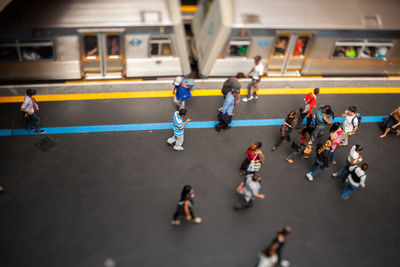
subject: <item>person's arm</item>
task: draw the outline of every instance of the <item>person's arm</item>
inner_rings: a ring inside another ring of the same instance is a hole
[[[393,129],[397,128],[400,124],[400,120],[397,124],[392,125],[391,129],[392,128]]]
[[[329,118],[328,120],[326,116],[323,116],[323,120],[329,125],[332,125],[332,121],[329,120]]]
[[[246,76],[246,78],[249,78],[249,75],[254,71],[254,67],[253,67]]]
[[[365,184],[366,178],[366,174],[364,172],[363,176],[360,177],[360,184],[364,189],[366,185]]]
[[[192,218],[192,216],[190,210],[190,206],[189,208],[190,203],[189,200],[186,200],[184,203],[184,209],[186,216],[187,220],[191,220]]]
[[[357,132],[358,126],[359,125],[355,125],[353,128],[353,131],[349,134],[351,135],[355,134],[356,130]]]
[[[182,127],[182,129],[184,129],[187,123],[193,120],[190,118],[188,118],[185,122]]]
[[[259,155],[259,159],[262,164],[264,164],[264,159],[265,159],[264,155],[260,150]]]
[[[266,198],[265,197],[265,195],[263,194],[256,194],[255,197],[262,199]]]
[[[175,95],[177,90],[176,87],[177,86],[174,86],[173,93],[173,95]]]

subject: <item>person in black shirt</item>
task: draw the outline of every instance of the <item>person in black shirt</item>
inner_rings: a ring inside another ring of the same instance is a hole
[[[277,244],[278,244],[278,248],[277,248],[276,252],[278,256],[278,264],[283,267],[289,266],[289,262],[287,260],[283,260],[282,257],[282,249],[285,243],[286,239],[290,233],[291,232],[291,228],[290,226],[286,226],[286,227],[280,229],[277,234],[275,238],[272,241],[269,247],[271,247]]]
[[[325,144],[319,143],[317,146],[317,150],[315,156],[315,162],[312,167],[310,171],[306,173],[306,177],[309,181],[313,181],[314,176],[325,169],[329,168],[329,162],[330,150],[332,145],[332,141],[331,140],[327,140]]]
[[[290,111],[280,128],[280,138],[277,142],[271,149],[273,151],[274,151],[279,147],[283,140],[284,144],[285,143],[290,141],[290,136],[293,129],[295,128],[297,121],[296,122],[297,115],[296,111]]]
[[[199,217],[195,217],[192,206],[193,206],[194,191],[192,187],[189,185],[185,185],[182,190],[181,195],[181,197],[177,204],[177,208],[173,216],[173,220],[171,222],[172,225],[180,225],[181,221],[177,218],[181,215],[184,215],[188,221],[192,221],[195,223],[201,223],[202,219]]]

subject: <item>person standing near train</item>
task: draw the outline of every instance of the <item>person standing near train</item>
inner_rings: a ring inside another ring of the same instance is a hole
[[[261,61],[261,56],[256,56],[254,59],[254,65],[250,71],[246,76],[246,78],[249,78],[251,74],[251,81],[247,86],[248,94],[247,92],[247,97],[243,97],[243,102],[247,102],[253,99],[258,99],[257,93],[258,87],[258,85],[264,72],[264,67]],[[252,94],[252,90],[253,88],[253,92]]]
[[[173,83],[174,87],[173,91],[174,99],[175,104],[178,106],[178,109],[184,109],[185,107],[185,101],[190,98],[192,97],[191,92],[192,89],[194,84],[193,85],[192,80],[188,80],[181,78],[183,77],[177,76],[179,77],[176,77]]]
[[[202,219],[199,217],[195,217],[193,210],[193,200],[195,196],[193,188],[189,185],[185,185],[183,188],[181,193],[181,197],[177,204],[177,207],[172,219],[171,224],[174,225],[180,225],[181,221],[177,218],[182,215],[185,216],[187,221],[192,221],[197,224],[201,223]]]
[[[355,106],[349,106],[341,116],[345,117],[342,127],[344,131],[344,133],[342,137],[341,145],[346,146],[348,145],[348,141],[349,137],[350,136],[355,134],[358,128],[361,121],[361,115],[358,113],[356,113],[357,109]]]
[[[36,91],[32,89],[27,89],[26,92],[23,104],[21,106],[20,110],[25,113],[26,121],[26,127],[24,127],[28,130],[32,129],[33,130],[37,132],[35,133],[45,133],[45,131],[40,128],[40,118],[38,115],[39,107],[36,101],[33,96],[36,94]],[[32,125],[33,121],[35,123],[33,128],[33,126]]]

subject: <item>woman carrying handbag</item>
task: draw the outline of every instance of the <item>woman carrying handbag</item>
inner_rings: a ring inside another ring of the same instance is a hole
[[[258,172],[263,164],[264,164],[264,155],[260,149],[263,143],[259,142],[255,142],[257,143],[254,143],[247,149],[245,153],[247,156],[242,163],[240,168],[241,172],[241,176],[247,173],[251,173]]]

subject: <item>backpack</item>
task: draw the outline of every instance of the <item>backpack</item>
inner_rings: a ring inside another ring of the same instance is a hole
[[[354,121],[357,117],[358,122],[358,126],[360,124],[362,120],[362,115],[361,117],[360,113],[356,113],[352,120],[351,121],[352,125],[355,126],[354,123]]]
[[[227,94],[232,91],[232,87],[228,85],[224,85],[221,90],[222,93],[225,98]]]

